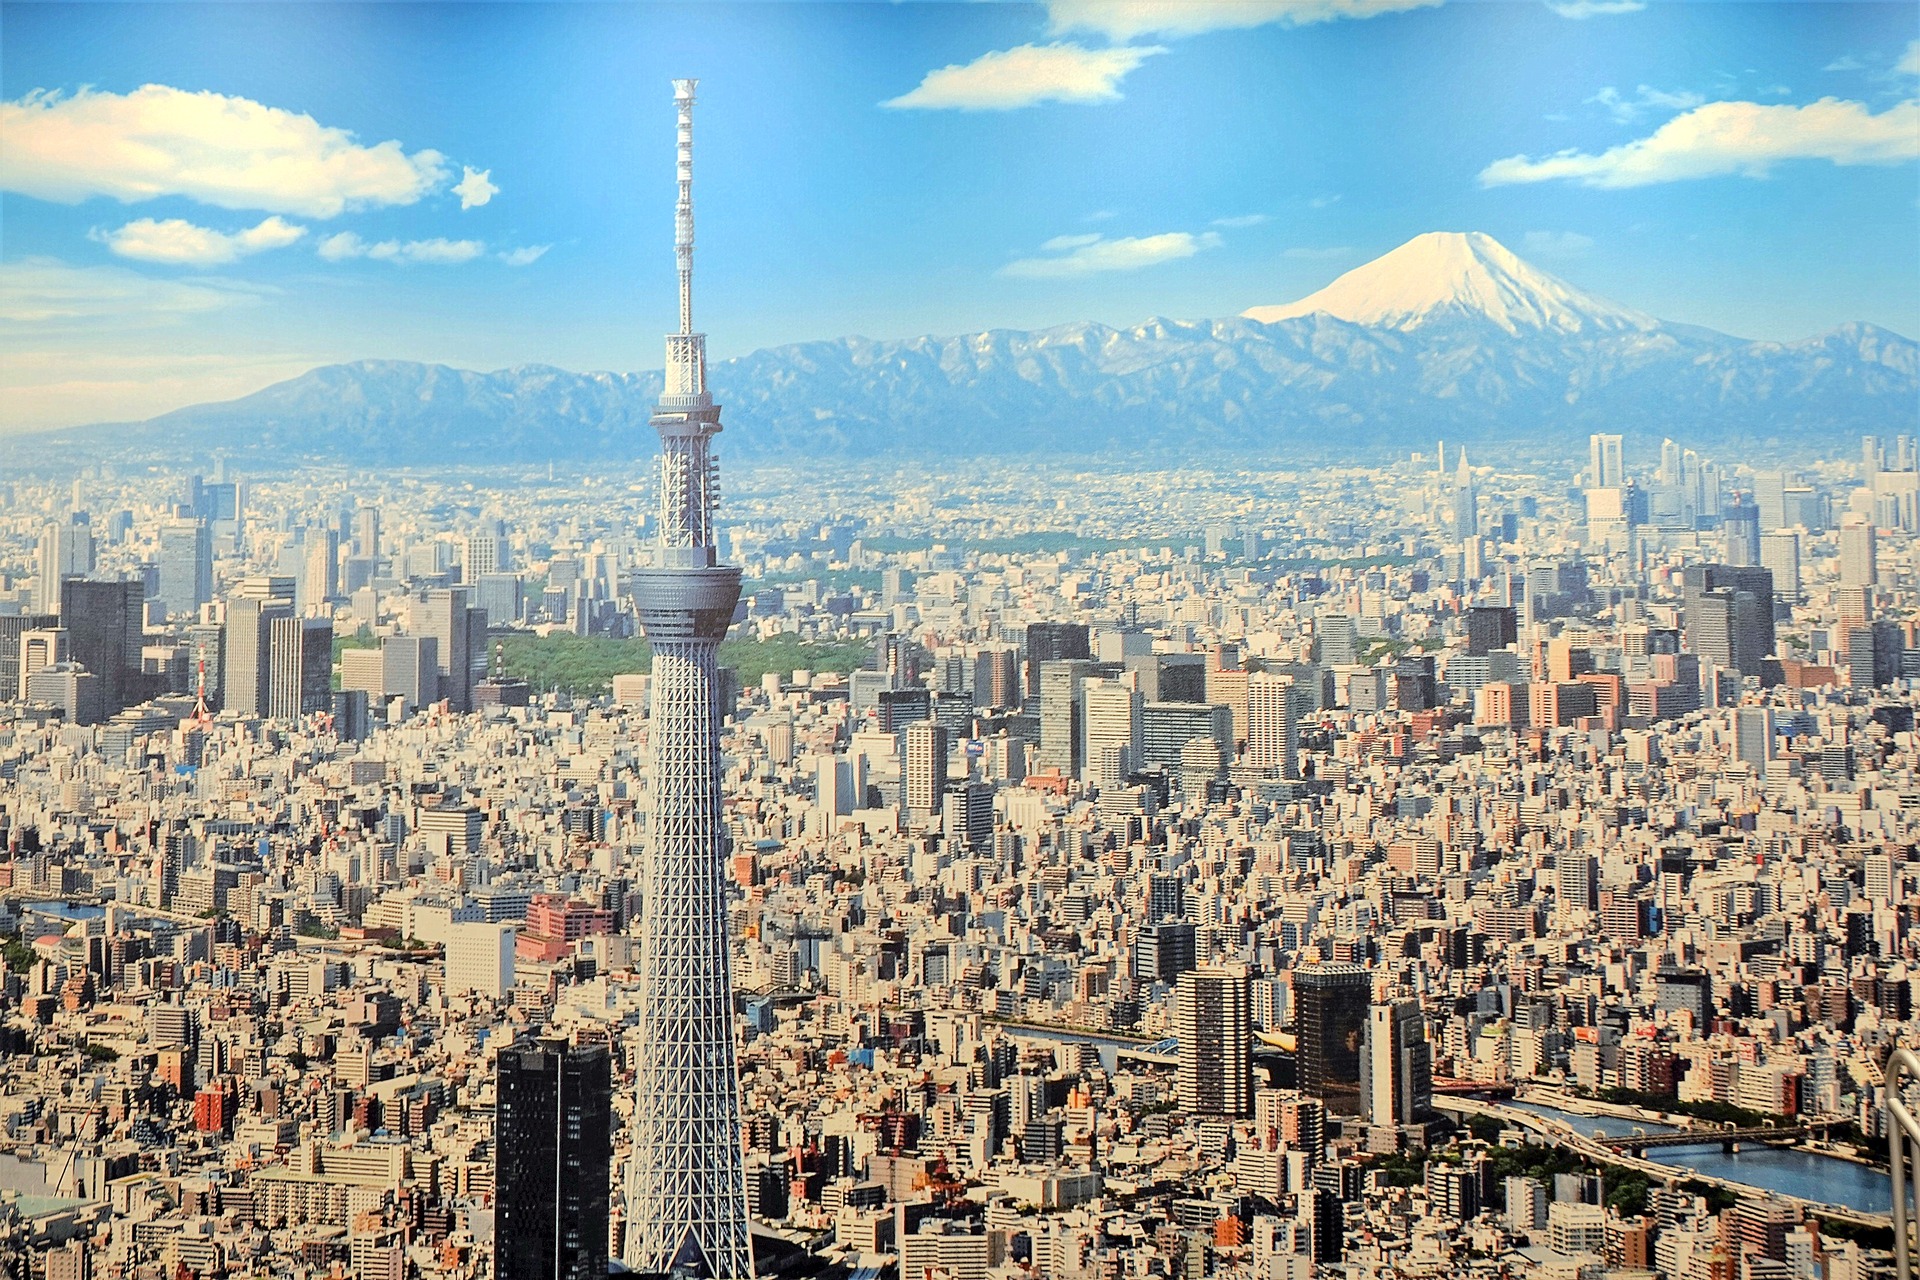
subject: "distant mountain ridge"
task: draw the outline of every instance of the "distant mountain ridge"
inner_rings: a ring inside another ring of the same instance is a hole
[[[853,337],[768,348],[714,365],[710,380],[726,411],[726,453],[866,456],[1095,451],[1114,448],[1283,448],[1291,442],[1393,445],[1447,438],[1501,441],[1609,429],[1704,438],[1831,437],[1920,426],[1920,345],[1871,324],[1849,324],[1799,342],[1757,342],[1661,321],[1586,293],[1534,268],[1480,233],[1428,233],[1300,300],[1214,321],[1151,320],[1125,329],[1085,322],[1044,329],[879,341]],[[333,458],[371,464],[494,463],[643,458],[656,448],[647,420],[661,374],[574,373],[535,364],[482,373],[396,360],[326,366],[237,400],[177,410],[115,435],[243,456]]]

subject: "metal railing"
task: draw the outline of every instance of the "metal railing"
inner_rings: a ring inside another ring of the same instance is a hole
[[[1913,1280],[1913,1245],[1909,1204],[1909,1180],[1920,1167],[1920,1121],[1908,1107],[1902,1093],[1903,1085],[1910,1080],[1920,1080],[1920,1058],[1912,1050],[1903,1048],[1895,1051],[1888,1061],[1884,1077],[1885,1105],[1890,1120],[1889,1137],[1894,1245],[1898,1280]]]

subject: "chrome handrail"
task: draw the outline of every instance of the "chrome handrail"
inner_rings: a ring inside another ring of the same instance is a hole
[[[1894,1244],[1898,1280],[1913,1280],[1911,1226],[1908,1201],[1909,1163],[1920,1150],[1920,1121],[1907,1106],[1901,1092],[1903,1078],[1920,1080],[1920,1058],[1910,1049],[1900,1048],[1890,1056],[1884,1076],[1885,1106],[1892,1123],[1889,1127],[1889,1152],[1891,1171]]]

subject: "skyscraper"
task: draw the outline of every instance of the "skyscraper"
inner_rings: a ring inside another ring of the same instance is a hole
[[[69,521],[50,525],[44,530],[39,545],[33,606],[35,611],[42,614],[57,613],[62,607],[61,583],[69,577],[83,577],[94,569],[95,546],[91,526],[82,518],[77,516]]]
[[[1840,582],[1841,587],[1871,587],[1877,583],[1877,562],[1874,526],[1863,521],[1844,525],[1839,532]]]
[[[1411,1000],[1373,1005],[1368,1012],[1361,1080],[1364,1115],[1375,1126],[1410,1124],[1424,1117],[1431,1108],[1432,1082],[1431,1051],[1426,1039],[1425,1023],[1419,1003]]]
[[[939,816],[946,787],[950,735],[945,727],[927,720],[908,725],[905,731],[904,773],[906,808],[912,818],[927,819]]]
[[[1044,663],[1067,659],[1092,659],[1088,626],[1083,623],[1037,622],[1029,625],[1026,631],[1027,660],[1026,671],[1026,697],[1031,700],[1041,692],[1041,671]]]
[[[1371,980],[1366,969],[1354,964],[1321,964],[1295,970],[1292,978],[1297,1015],[1297,1051],[1299,1083],[1303,1091],[1322,1100],[1330,1113],[1352,1116],[1360,1115],[1361,1060],[1367,1015],[1371,1004]]]
[[[1252,1112],[1251,1043],[1252,1039],[1250,972],[1243,966],[1211,966],[1180,973],[1176,987],[1175,1034],[1179,1041],[1177,1077],[1180,1105],[1198,1114],[1220,1116],[1246,1116]]]
[[[271,627],[276,619],[294,617],[291,605],[277,599],[271,600],[236,594],[228,599],[224,643],[224,671],[221,683],[224,708],[244,716],[264,716],[269,714],[268,704],[271,675]]]
[[[704,335],[692,330],[692,119],[696,81],[675,80],[679,154],[676,226],[680,329],[667,337],[664,391],[651,420],[660,437],[658,534],[653,565],[634,571],[634,597],[641,625],[652,647],[648,760],[651,812],[640,881],[645,893],[639,933],[639,1022],[635,1073],[634,1150],[628,1194],[626,1264],[643,1272],[683,1271],[720,1280],[752,1276],[732,1013],[719,738],[721,709],[717,648],[732,620],[740,589],[740,569],[716,564],[718,476],[710,440],[721,430],[720,411],[707,388]]]
[[[1297,776],[1298,714],[1294,699],[1294,683],[1292,677],[1256,672],[1249,677],[1249,709],[1247,731],[1247,764],[1272,776],[1291,778]]]
[[[608,1049],[594,1045],[571,1046],[558,1038],[522,1041],[500,1051],[497,1062],[496,1085],[494,1277],[498,1280],[600,1280],[607,1275],[611,1177],[611,1076]]]
[[[199,607],[212,598],[212,538],[205,520],[181,517],[163,524],[159,530],[158,595],[172,615],[197,616]]]
[[[105,715],[110,716],[146,696],[140,668],[144,633],[144,586],[139,582],[102,581],[68,578],[60,585],[61,623],[68,633],[68,657],[99,678]]]
[[[1623,436],[1616,434],[1595,433],[1590,436],[1590,458],[1586,484],[1586,488],[1616,488],[1625,485],[1623,451]]]

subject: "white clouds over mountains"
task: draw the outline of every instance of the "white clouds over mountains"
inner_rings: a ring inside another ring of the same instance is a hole
[[[35,92],[15,102],[0,102],[0,188],[51,201],[73,203],[98,195],[129,203],[180,195],[213,206],[330,218],[352,209],[411,204],[440,189],[451,175],[446,158],[429,148],[408,153],[397,140],[362,146],[345,130],[321,125],[310,116],[219,93],[148,84],[125,95],[82,88],[78,93]]]
[[[1685,180],[1729,176],[1765,178],[1776,165],[1795,160],[1825,160],[1837,165],[1884,165],[1920,158],[1920,101],[1904,101],[1876,115],[1862,102],[1824,98],[1803,106],[1732,101],[1706,103],[1672,118],[1651,134],[1595,154],[1569,150],[1538,158],[1518,155],[1495,161],[1480,172],[1481,184],[1491,186],[1564,180],[1591,187],[1614,189]]]
[[[1066,41],[1044,45],[1029,44],[985,54],[969,63],[951,65],[929,72],[914,90],[881,104],[896,109],[1009,110],[1046,102],[1095,103],[1119,99],[1119,82],[1149,57],[1166,51],[1158,47],[1118,47],[1094,51]]]
[[[1096,234],[1056,236],[1041,246],[1044,256],[1017,259],[999,269],[1002,276],[1029,279],[1055,279],[1134,270],[1194,256],[1201,251],[1219,246],[1223,242],[1217,233],[1170,232],[1147,236],[1108,239]]]
[[[470,261],[481,256],[487,248],[482,241],[469,239],[453,240],[438,238],[403,242],[391,240],[370,243],[351,232],[342,232],[322,240],[317,248],[320,257],[331,262],[362,258],[406,264],[451,265]]]
[[[1114,41],[1128,41],[1147,35],[1165,38],[1189,37],[1219,30],[1247,29],[1272,24],[1298,26],[1345,19],[1361,19],[1440,4],[1442,0],[1047,0],[1050,28],[1056,32],[1082,31],[1096,33]]]
[[[226,264],[248,255],[293,244],[305,236],[307,229],[274,215],[247,229],[227,234],[177,219],[139,219],[111,232],[96,232],[94,236],[119,256],[158,263],[201,266]]]

